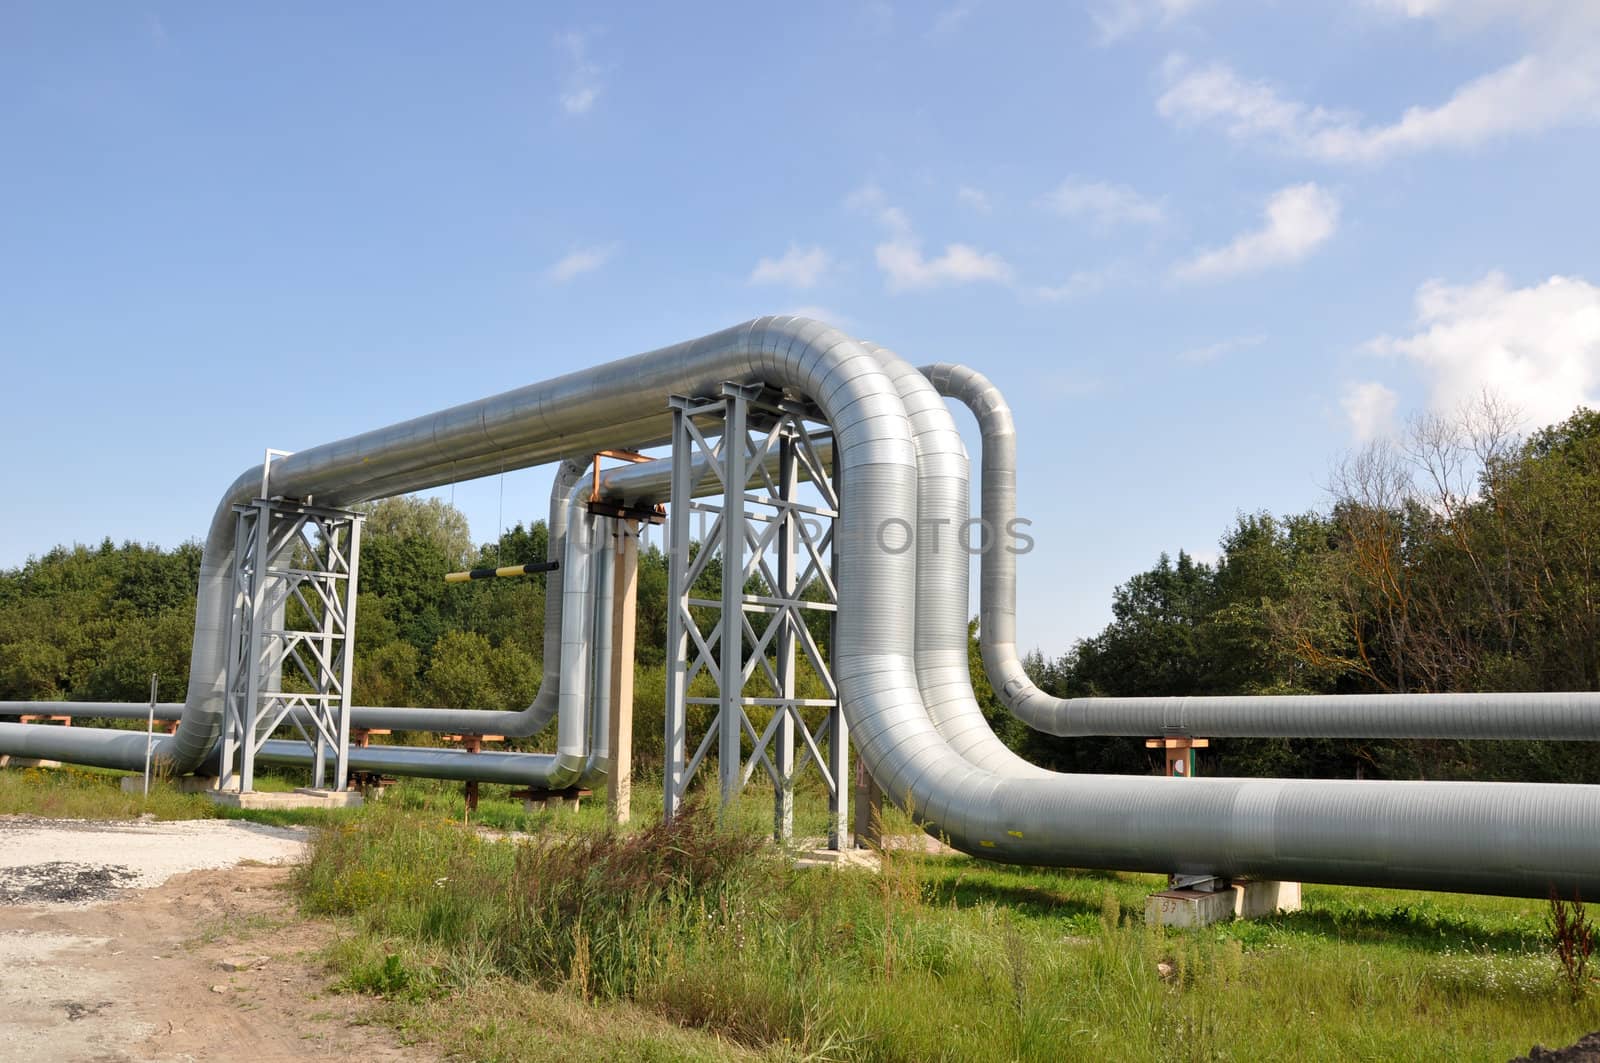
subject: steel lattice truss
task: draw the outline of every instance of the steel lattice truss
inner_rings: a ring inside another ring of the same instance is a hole
[[[252,790],[256,757],[265,741],[286,722],[314,751],[313,786],[326,785],[326,759],[331,751],[335,765],[333,789],[344,790],[348,776],[349,716],[361,523],[360,515],[281,500],[258,499],[252,504],[235,506],[237,533],[234,560],[235,609],[230,620],[220,786]]]
[[[679,810],[693,776],[715,748],[722,804],[732,801],[760,767],[766,771],[775,791],[775,834],[781,841],[791,838],[795,779],[814,763],[829,794],[829,846],[840,849],[846,839],[848,734],[827,660],[806,622],[807,614],[837,614],[838,597],[831,548],[838,511],[837,487],[816,446],[828,430],[815,410],[757,387],[727,384],[717,400],[674,398],[673,481],[669,522],[669,594],[665,798],[668,818]],[[797,661],[804,660],[826,691],[822,699],[796,696]],[[689,706],[714,705],[717,712],[690,750]],[[696,597],[695,587],[716,560],[721,568],[721,597]],[[691,557],[690,516],[712,517]],[[821,504],[805,504],[796,495],[802,473],[816,488]],[[691,685],[703,673],[710,676],[716,696],[691,696]],[[698,502],[693,497],[695,484],[720,486],[720,493]],[[807,723],[806,710],[826,709],[815,728]]]

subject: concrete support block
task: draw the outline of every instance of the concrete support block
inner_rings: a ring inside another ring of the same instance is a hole
[[[560,812],[565,811],[574,812],[578,811],[581,805],[581,796],[566,797],[561,795],[551,795],[532,799],[524,798],[522,803],[524,812],[529,813],[541,811]]]
[[[1174,889],[1158,892],[1147,898],[1145,916],[1146,924],[1176,927],[1201,927],[1238,918],[1251,919],[1271,917],[1279,912],[1300,910],[1301,891],[1299,882],[1239,880],[1213,891],[1194,889]]]
[[[1146,925],[1161,925],[1175,927],[1203,927],[1234,918],[1234,891],[1226,888],[1218,891],[1206,891],[1191,889],[1172,889],[1152,894],[1146,900],[1145,917]]]
[[[1302,907],[1301,882],[1238,880],[1231,885],[1235,896],[1235,914],[1237,918],[1248,919],[1268,918],[1280,912],[1299,911]]]
[[[317,808],[358,808],[365,802],[363,796],[359,792],[323,790],[311,788],[302,788],[286,793],[248,792],[208,790],[207,794],[216,804],[243,809],[275,809],[279,810]]]

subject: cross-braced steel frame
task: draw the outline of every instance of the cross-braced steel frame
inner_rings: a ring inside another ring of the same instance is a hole
[[[347,786],[350,704],[362,516],[353,513],[277,499],[257,499],[252,505],[235,505],[236,533],[234,560],[235,609],[230,620],[220,787],[253,790],[256,754],[276,729],[288,722],[315,752],[312,786],[326,786],[326,758],[331,750],[335,765],[332,789],[343,790]]]
[[[806,622],[807,615],[837,615],[838,594],[831,546],[838,512],[837,486],[814,446],[828,429],[815,409],[759,387],[726,384],[719,399],[674,398],[673,475],[669,521],[669,593],[666,722],[665,816],[670,820],[680,808],[690,782],[715,745],[721,802],[726,807],[761,766],[774,784],[774,835],[782,842],[792,838],[795,779],[815,763],[829,796],[828,847],[841,849],[847,842],[848,732],[827,660]],[[803,658],[826,692],[823,698],[797,696],[797,663]],[[690,706],[716,706],[715,716],[690,750]],[[720,597],[697,597],[696,586],[715,558],[721,561]],[[696,501],[691,476],[703,481],[714,474],[721,493]],[[801,471],[815,486],[821,504],[807,505],[797,497]],[[692,514],[713,518],[691,556]],[[692,684],[703,671],[717,689],[714,696],[691,694]],[[751,618],[766,618],[761,631]]]

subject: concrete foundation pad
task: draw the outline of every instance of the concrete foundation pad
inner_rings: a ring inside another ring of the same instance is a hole
[[[794,866],[798,868],[813,868],[820,867],[837,868],[850,867],[863,869],[875,872],[881,870],[881,859],[877,851],[866,849],[855,849],[833,850],[825,848],[801,850],[794,854]]]
[[[207,795],[215,803],[229,807],[252,809],[356,808],[364,803],[363,796],[359,792],[320,790],[309,788],[300,788],[292,792],[248,792],[208,790]]]
[[[580,810],[582,797],[575,797],[550,796],[545,798],[523,799],[522,806],[525,813],[532,813],[541,811],[560,812],[576,812]]]
[[[1280,912],[1299,911],[1302,906],[1300,881],[1238,880],[1231,885],[1235,896],[1235,917],[1245,919],[1267,918]]]
[[[1145,919],[1146,925],[1161,925],[1175,927],[1201,927],[1235,918],[1234,893],[1231,889],[1212,891],[1188,889],[1172,889],[1152,894],[1146,900]]]
[[[1300,882],[1238,880],[1219,890],[1177,889],[1163,891],[1150,895],[1146,900],[1145,919],[1146,924],[1179,927],[1201,927],[1237,918],[1252,919],[1269,917],[1279,912],[1300,910],[1301,904]]]

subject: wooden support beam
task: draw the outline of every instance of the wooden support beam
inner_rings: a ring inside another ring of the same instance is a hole
[[[482,751],[482,746],[486,743],[499,743],[505,741],[504,736],[491,734],[475,734],[464,733],[460,734],[446,734],[441,736],[441,740],[448,743],[459,743],[466,752],[477,753]]]
[[[855,847],[877,849],[882,847],[882,827],[883,793],[867,769],[864,760],[858,756],[855,763],[854,796],[854,825]]]
[[[1169,736],[1161,738],[1146,739],[1146,748],[1165,750],[1165,775],[1173,777],[1192,777],[1195,766],[1193,749],[1209,748],[1209,739],[1184,736]]]
[[[391,735],[391,729],[385,728],[361,728],[351,727],[350,732],[350,739],[352,744],[360,748],[368,748],[370,744],[370,738],[374,735]]]
[[[582,800],[592,797],[592,791],[586,788],[570,787],[565,789],[557,790],[527,788],[513,790],[507,795],[512,799],[522,799],[524,811],[529,813],[542,810],[559,811],[564,810],[579,811]]]
[[[627,520],[616,523],[614,603],[612,622],[611,686],[608,757],[610,766],[607,785],[608,814],[613,823],[626,824],[630,818],[636,625],[638,521]]]

